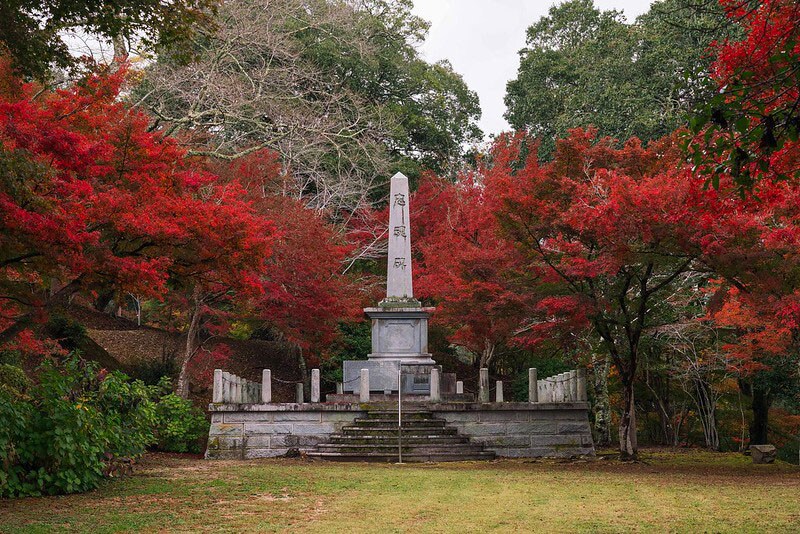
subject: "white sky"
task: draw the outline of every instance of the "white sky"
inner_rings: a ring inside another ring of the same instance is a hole
[[[462,75],[468,86],[478,94],[483,114],[479,124],[486,135],[498,133],[510,128],[503,117],[505,106],[503,101],[507,81],[515,78],[519,63],[518,51],[525,46],[525,32],[530,25],[546,14],[551,6],[560,2],[551,0],[415,0],[413,13],[432,23],[428,36],[420,51],[427,61],[449,60],[455,71]],[[623,12],[629,22],[649,9],[650,1],[620,0],[595,0],[594,5],[603,10],[615,9]]]

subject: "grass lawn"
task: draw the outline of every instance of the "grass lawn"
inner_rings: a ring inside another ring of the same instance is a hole
[[[800,467],[784,464],[753,466],[748,458],[735,454],[695,452],[645,452],[642,464],[623,464],[608,458],[579,462],[508,460],[481,463],[381,465],[310,462],[302,460],[212,461],[165,455],[148,455],[137,467],[136,475],[108,482],[96,491],[80,495],[0,501],[0,532],[51,532],[58,530],[93,532],[134,531],[206,531],[399,532],[410,531],[433,532],[498,530],[507,531],[744,531],[800,531]]]

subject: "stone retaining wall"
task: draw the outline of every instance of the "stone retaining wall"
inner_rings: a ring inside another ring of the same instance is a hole
[[[433,406],[429,408],[438,417],[445,419],[450,426],[456,427],[461,434],[469,436],[473,442],[485,445],[486,449],[494,451],[499,457],[569,457],[595,454],[586,403],[567,403],[535,404],[510,402],[506,403],[470,404],[461,409],[456,405]]]
[[[481,443],[501,457],[565,457],[595,454],[588,417],[588,407],[585,402],[563,403],[508,403],[415,403],[403,407],[409,410],[428,410],[477,443]],[[280,456],[292,448],[307,450],[322,442],[358,417],[365,417],[369,409],[396,409],[396,403],[387,405],[347,403],[285,403],[281,404],[213,404],[208,408],[213,413],[206,458],[227,459],[257,458]]]
[[[342,426],[352,423],[355,418],[365,416],[366,412],[358,405],[345,404],[333,405],[318,403],[281,403],[283,404],[211,405],[212,416],[206,458],[225,459],[259,458],[281,456],[292,448],[305,450],[327,440],[331,434],[340,430]]]

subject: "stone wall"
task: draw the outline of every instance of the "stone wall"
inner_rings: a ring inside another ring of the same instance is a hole
[[[499,403],[458,405],[458,403],[429,406],[435,415],[446,420],[449,425],[456,427],[461,434],[469,436],[473,442],[484,444],[487,450],[492,450],[500,457],[569,457],[595,454],[588,414],[587,404],[582,402],[537,404],[509,402]]]
[[[425,409],[457,428],[459,432],[502,457],[565,457],[594,454],[586,403],[509,403],[426,403],[418,405],[409,405],[406,409]],[[270,457],[283,455],[291,448],[307,450],[328,439],[331,434],[350,424],[358,417],[365,417],[368,409],[396,409],[396,404],[383,406],[352,403],[285,403],[277,404],[211,404],[212,421],[206,458],[233,459]]]
[[[330,435],[367,413],[358,405],[345,404],[335,405],[320,403],[282,403],[276,404],[211,405],[212,416],[206,458],[221,459],[232,459],[273,457],[283,455],[291,448],[305,450],[327,440]]]

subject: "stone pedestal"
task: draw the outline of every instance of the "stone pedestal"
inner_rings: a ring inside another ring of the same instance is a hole
[[[396,303],[384,301],[380,307],[366,308],[365,312],[372,322],[372,351],[368,356],[368,361],[354,361],[350,360],[343,362],[343,376],[346,392],[357,392],[359,387],[357,377],[361,368],[370,369],[370,390],[378,392],[397,392],[399,388],[398,383],[398,369],[402,365],[402,393],[407,394],[426,395],[430,394],[430,371],[436,365],[428,350],[428,320],[432,309],[413,305],[410,300],[402,301]]]
[[[381,393],[396,393],[398,389],[398,369],[401,364],[400,360],[345,360],[343,364],[343,370],[344,392],[357,394],[360,390],[360,382],[359,378],[361,369],[368,369],[370,378],[370,391]],[[418,364],[402,365],[402,391],[404,395],[428,395],[430,391],[430,373],[433,368],[439,369],[441,374],[441,367],[434,364],[426,365]]]
[[[365,308],[365,312],[372,322],[372,351],[368,356],[370,361],[398,360],[404,365],[431,365],[435,363],[428,351],[428,319],[433,308],[396,306],[398,307],[383,306],[374,308]]]
[[[366,361],[344,361],[344,392],[358,392],[358,373],[362,368],[370,370],[370,390],[389,394],[401,391],[405,394],[428,395],[430,391],[430,371],[436,365],[428,349],[428,320],[433,308],[423,308],[420,303],[413,295],[413,288],[408,178],[401,173],[397,173],[391,179],[389,203],[389,218],[386,298],[377,306],[363,310],[372,322],[371,339],[373,348]],[[398,384],[398,374],[402,367],[402,384]]]
[[[762,464],[773,463],[778,455],[775,446],[768,444],[757,445],[751,445],[750,449],[752,460],[754,464]]]

